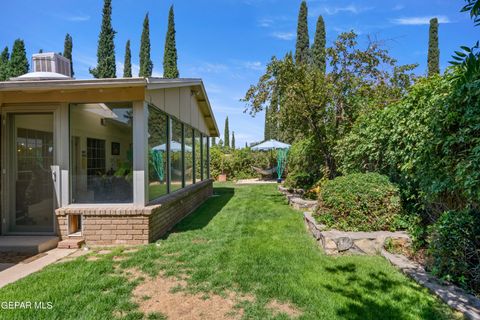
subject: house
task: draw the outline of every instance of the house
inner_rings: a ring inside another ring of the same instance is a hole
[[[71,239],[91,245],[140,244],[151,242],[162,236],[176,223],[195,209],[212,194],[212,183],[209,172],[209,137],[218,136],[218,128],[202,81],[197,79],[129,78],[80,80],[70,79],[69,61],[53,52],[33,55],[34,72],[0,83],[1,137],[1,235],[56,235],[62,240]]]

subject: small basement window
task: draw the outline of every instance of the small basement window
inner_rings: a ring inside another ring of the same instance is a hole
[[[71,236],[82,236],[82,216],[80,215],[68,215],[68,235]]]

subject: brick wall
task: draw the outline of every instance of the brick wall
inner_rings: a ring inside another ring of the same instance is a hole
[[[201,183],[190,186],[181,192],[172,193],[161,200],[162,204],[154,208],[150,216],[149,227],[149,241],[151,242],[157,240],[173,227],[177,223],[203,203],[207,199],[213,194],[212,181],[209,180],[208,183]]]
[[[68,215],[82,215],[82,235],[88,245],[94,245],[144,244],[157,240],[172,228],[178,222],[194,210],[213,194],[212,179],[194,184],[158,199],[155,203],[145,207],[125,206],[115,206],[107,207],[103,205],[97,207],[90,205],[86,207],[64,207],[56,210],[58,235],[63,239],[68,238]]]

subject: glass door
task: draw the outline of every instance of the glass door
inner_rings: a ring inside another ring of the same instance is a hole
[[[9,144],[7,152],[9,158],[7,171],[9,184],[8,209],[9,215],[9,231],[13,233],[49,233],[54,231],[54,196],[54,181],[56,173],[52,173],[52,167],[54,163],[54,120],[53,113],[19,113],[15,114],[9,114],[8,119]]]

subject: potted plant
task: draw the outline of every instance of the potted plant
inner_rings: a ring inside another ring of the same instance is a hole
[[[226,182],[227,180],[227,175],[224,171],[224,157],[226,156],[222,155],[221,162],[221,172],[223,173],[219,174],[218,179],[219,182]]]

